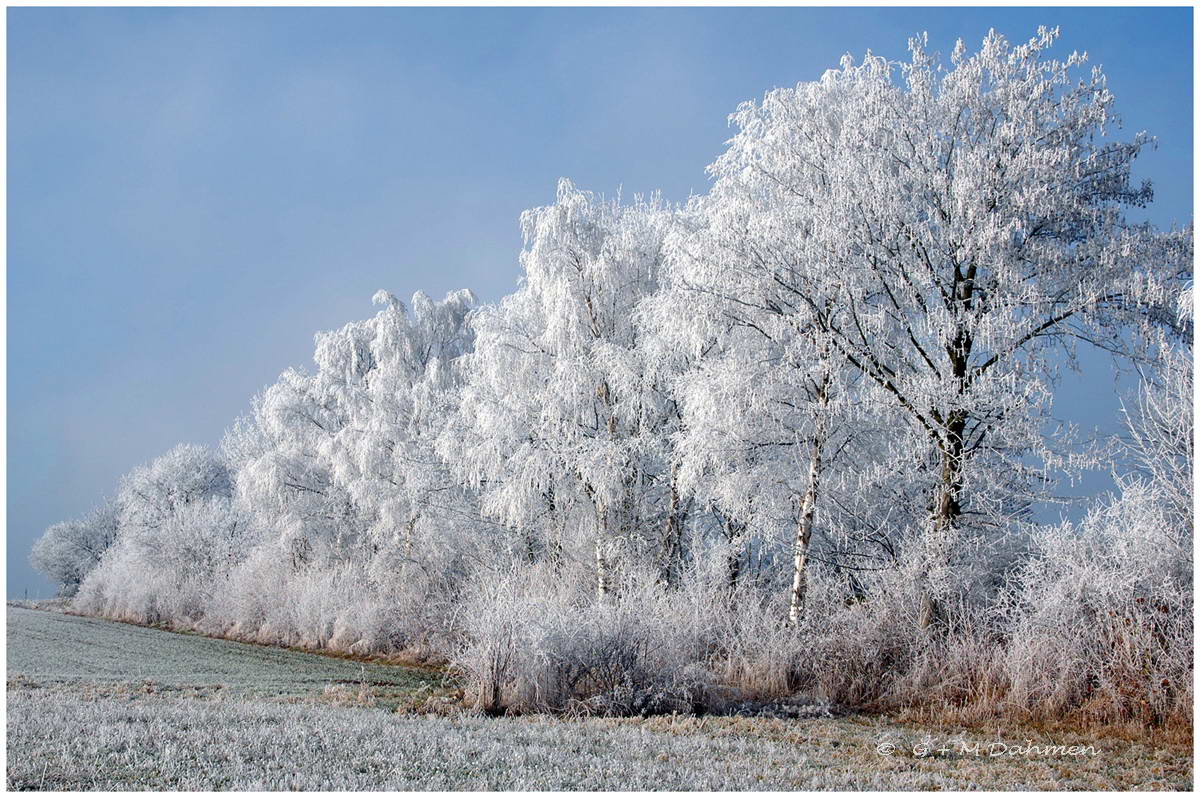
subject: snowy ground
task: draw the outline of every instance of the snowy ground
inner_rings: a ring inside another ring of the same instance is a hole
[[[927,731],[865,717],[793,721],[729,718],[573,721],[544,718],[490,719],[468,715],[438,716],[395,711],[437,705],[451,692],[436,676],[419,671],[246,645],[10,606],[8,610],[7,784],[10,789],[422,789],[426,790],[667,789],[1070,789],[1191,788],[1191,750],[1081,737],[1033,740],[1034,745],[1079,745],[1085,753],[1030,751],[1024,737]]]

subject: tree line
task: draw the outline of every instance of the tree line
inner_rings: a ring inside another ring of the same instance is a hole
[[[855,706],[934,704],[955,712],[1077,713],[1092,720],[1191,721],[1192,226],[1163,231],[1125,216],[1153,198],[1131,169],[1150,136],[1121,139],[1104,75],[1079,56],[1049,57],[1058,30],[1013,45],[993,31],[973,54],[959,41],[947,65],[916,37],[907,62],[848,57],[820,78],[742,104],[730,118],[737,131],[709,169],[710,190],[677,206],[656,197],[612,201],[560,180],[553,204],[523,213],[519,288],[492,306],[461,290],[436,301],[418,292],[408,304],[379,291],[375,316],[316,336],[315,371],[286,370],[214,449],[182,445],[122,478],[116,498],[83,520],[53,525],[35,546],[32,559],[85,612],[291,645],[446,659],[463,671],[474,702],[489,711],[580,708],[601,712],[716,710],[737,698],[808,694]],[[1086,450],[1051,423],[1054,388],[1081,345],[1103,347],[1142,375],[1123,438]],[[1116,462],[1118,487],[1078,523],[1034,524],[1034,506],[1052,499],[1056,477]]]

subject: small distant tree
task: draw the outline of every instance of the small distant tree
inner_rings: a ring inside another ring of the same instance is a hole
[[[183,444],[175,447],[148,464],[135,469],[121,479],[119,495],[119,535],[123,543],[143,551],[152,560],[174,556],[165,550],[178,544],[177,538],[168,532],[179,513],[217,497],[227,498],[231,496],[231,478],[228,467],[220,454],[207,447]]]
[[[107,501],[82,519],[60,523],[50,526],[34,545],[30,557],[31,564],[58,585],[59,596],[72,596],[84,578],[100,561],[104,554],[117,539],[119,511],[115,502]]]

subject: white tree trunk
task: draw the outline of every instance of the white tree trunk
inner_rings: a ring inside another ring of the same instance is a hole
[[[790,596],[788,624],[796,627],[803,612],[807,588],[807,567],[808,555],[816,509],[822,461],[821,453],[822,442],[819,436],[813,443],[807,487],[802,500],[793,547],[793,576]]]
[[[598,535],[595,546],[597,588],[597,597],[599,601],[604,601],[611,595],[613,587],[612,582],[612,563],[606,551],[606,541]]]
[[[609,548],[611,544],[610,535],[610,521],[607,510],[601,503],[595,502],[596,512],[595,557],[597,600],[604,601],[611,595],[613,589],[613,567]]]
[[[672,462],[670,470],[670,493],[663,539],[662,560],[660,567],[660,580],[668,586],[675,586],[678,581],[681,553],[682,521],[680,509],[680,497],[676,480],[678,466],[677,462]]]
[[[828,364],[828,348],[823,351],[826,362],[826,368],[816,392],[817,415],[811,448],[807,486],[801,502],[793,548],[793,576],[790,596],[788,622],[793,627],[798,624],[803,613],[808,581],[807,565],[822,471],[822,454],[825,442],[831,381],[831,375]]]

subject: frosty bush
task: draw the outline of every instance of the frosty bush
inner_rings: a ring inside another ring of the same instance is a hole
[[[595,603],[588,584],[563,584],[547,567],[516,567],[470,599],[469,605],[476,608],[462,630],[465,640],[454,662],[468,675],[472,700],[485,711],[572,711],[590,714],[658,714],[690,711],[703,704],[705,686],[710,679],[703,666],[708,634],[704,616],[686,607],[688,596],[667,592],[650,580],[635,594],[623,591],[622,599]]]
[[[1173,512],[1160,493],[1136,480],[1126,485],[1120,497],[1093,511],[1083,522],[1039,529],[1033,534],[1034,551],[1007,595],[1010,637],[1004,662],[1011,689],[1007,700],[1024,710],[1048,717],[1077,711],[1093,720],[1159,723],[1170,717],[1190,719],[1193,660],[1191,554],[1178,543],[1179,531],[1171,522]]]

